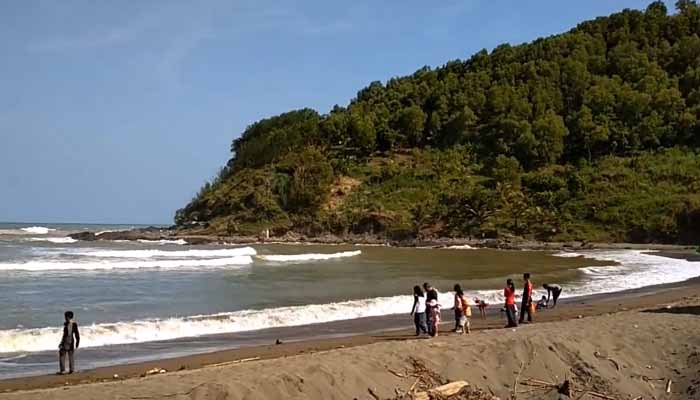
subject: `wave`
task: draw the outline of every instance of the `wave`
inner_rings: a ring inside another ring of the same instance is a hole
[[[455,245],[444,247],[447,249],[473,249],[475,248],[469,245],[465,244],[463,245]]]
[[[325,304],[318,304],[272,308],[257,310],[246,310],[224,313],[177,318],[140,320],[129,322],[106,323],[81,326],[81,347],[91,347],[176,339],[187,337],[258,330],[268,328],[296,326],[392,314],[405,313],[412,303],[412,296],[407,295],[344,301]],[[33,329],[17,329],[0,331],[0,353],[35,352],[55,349],[57,337],[61,335],[62,327],[48,327]],[[445,293],[440,296],[443,304],[452,304],[451,294]],[[482,297],[488,298],[486,292],[480,292]]]
[[[110,262],[76,262],[44,261],[32,261],[24,263],[0,263],[0,271],[54,271],[77,270],[106,270],[139,269],[156,268],[169,269],[186,268],[242,266],[252,264],[253,261],[251,256],[237,256],[232,257],[209,259],[179,260],[128,261]]]
[[[188,244],[184,239],[172,240],[164,240],[166,239],[158,240],[153,240],[139,239],[138,242],[146,244],[161,244],[159,245],[171,244],[184,245]]]
[[[580,282],[565,287],[562,297],[568,297],[622,291],[653,285],[681,282],[695,277],[700,276],[700,264],[681,259],[675,259],[661,256],[641,250],[627,250],[600,251],[566,252],[555,254],[560,257],[584,257],[604,261],[611,261],[618,265],[586,267],[578,269],[584,275]]]
[[[360,250],[355,251],[349,251],[337,253],[322,254],[318,253],[311,253],[291,255],[260,255],[256,257],[266,261],[281,262],[297,262],[319,260],[325,260],[349,257],[357,256],[361,254]]]
[[[20,230],[27,233],[32,234],[47,234],[51,231],[55,231],[55,229],[45,227],[37,226],[33,226],[31,227],[21,228]]]
[[[366,317],[405,313],[412,300],[410,295],[393,296],[319,304],[251,310],[177,318],[155,319],[96,324],[81,326],[82,345],[89,347],[174,339],[206,335],[247,331],[278,327],[296,326]],[[655,284],[678,282],[700,275],[700,264],[658,256],[640,251],[597,251],[577,253],[560,253],[561,257],[575,257],[580,256],[619,263],[618,265],[587,267],[581,268],[581,279],[564,286],[563,297],[567,297],[624,290]],[[16,329],[0,331],[0,353],[35,352],[55,349],[56,337],[60,337],[62,327],[48,327],[31,329]],[[501,290],[466,290],[466,295],[471,303],[476,298],[482,299],[494,307],[499,307],[503,300]],[[215,260],[174,260],[127,263],[136,266],[150,263],[179,262],[219,262]],[[452,304],[452,294],[446,291],[439,296],[445,312]],[[251,256],[239,256],[252,261]],[[107,265],[118,265],[124,262],[116,262]]]
[[[106,258],[154,258],[158,257],[167,258],[215,258],[245,256],[255,256],[257,253],[255,249],[251,247],[240,247],[242,248],[224,249],[218,249],[206,250],[202,249],[178,251],[150,250],[95,250],[71,252],[67,254]]]
[[[44,241],[59,244],[67,244],[74,243],[78,242],[78,240],[68,237],[46,237],[44,238],[30,238],[27,240],[34,241]]]

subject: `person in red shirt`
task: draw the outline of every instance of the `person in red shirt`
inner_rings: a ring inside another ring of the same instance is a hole
[[[526,312],[528,317],[527,321],[532,323],[532,314],[531,310],[533,285],[530,279],[530,274],[526,272],[523,276],[524,284],[520,315],[519,320],[519,324],[524,322]]]
[[[515,312],[515,287],[513,283],[512,279],[508,279],[506,287],[504,288],[505,306],[506,314],[508,322],[506,328],[513,327],[517,327]]]

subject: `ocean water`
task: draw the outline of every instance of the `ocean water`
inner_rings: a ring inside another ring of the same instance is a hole
[[[65,236],[71,232],[131,229],[135,226],[58,225],[46,224],[0,224],[0,378],[49,372],[55,369],[55,354],[60,338],[63,311],[74,310],[81,332],[81,364],[82,368],[240,346],[270,335],[271,331],[301,334],[289,329],[370,317],[392,318],[410,326],[410,319],[396,319],[410,311],[412,286],[428,281],[444,293],[440,303],[451,308],[450,288],[460,282],[470,299],[481,298],[492,304],[502,304],[501,290],[507,277],[519,282],[522,272],[532,272],[535,283],[554,282],[564,286],[564,297],[617,291],[655,284],[677,282],[700,275],[700,264],[657,256],[640,251],[604,251],[554,254],[471,249],[467,246],[448,249],[404,249],[365,246],[259,245],[241,246],[207,245],[191,246],[183,241],[101,242],[77,242]],[[303,337],[351,333],[332,324],[304,329]]]

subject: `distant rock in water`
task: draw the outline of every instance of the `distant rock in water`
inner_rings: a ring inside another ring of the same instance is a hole
[[[102,232],[87,232],[89,231],[75,233],[67,235],[75,240],[88,241],[96,241],[100,240],[113,241],[121,240],[132,241],[165,241],[172,242],[183,241],[179,244],[205,244],[219,241],[218,238],[207,236],[179,236],[176,231],[169,228],[149,227],[131,230]]]

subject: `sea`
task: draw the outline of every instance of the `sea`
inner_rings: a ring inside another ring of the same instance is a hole
[[[190,245],[183,241],[75,241],[68,234],[85,231],[100,232],[134,229],[139,225],[39,224],[0,223],[0,379],[55,372],[64,311],[72,310],[80,327],[81,349],[78,354],[78,367],[84,369],[262,344],[357,334],[411,326],[412,287],[428,281],[441,292],[440,303],[446,308],[452,307],[452,285],[460,283],[471,301],[479,298],[497,308],[503,303],[502,288],[509,277],[519,283],[523,272],[531,272],[536,286],[536,297],[544,294],[541,283],[557,283],[564,288],[562,298],[620,291],[658,284],[677,282],[700,276],[700,263],[662,257],[651,252],[632,250],[557,252],[485,250],[462,246],[447,248],[399,248],[375,246],[284,244],[216,245]]]

